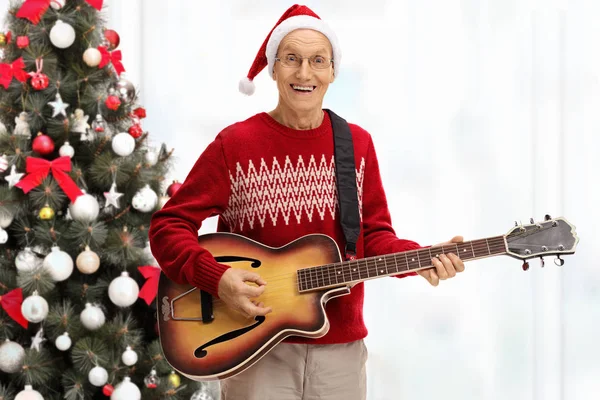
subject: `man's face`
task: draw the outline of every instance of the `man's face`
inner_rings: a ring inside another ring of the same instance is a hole
[[[300,112],[321,110],[324,97],[329,85],[334,79],[334,66],[328,61],[333,58],[331,45],[326,36],[319,32],[307,29],[300,29],[291,32],[283,38],[279,46],[277,57],[283,60],[290,56],[291,58],[321,56],[318,60],[325,60],[327,67],[320,69],[311,66],[309,59],[304,59],[299,67],[287,67],[280,61],[275,62],[273,74],[273,78],[277,83],[281,102],[291,109]]]

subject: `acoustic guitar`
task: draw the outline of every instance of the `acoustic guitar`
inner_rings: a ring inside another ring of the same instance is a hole
[[[213,233],[199,236],[199,245],[207,249],[218,262],[237,268],[255,271],[268,282],[267,288],[258,299],[274,310],[265,316],[248,318],[230,309],[221,301],[191,285],[176,284],[161,273],[157,295],[159,336],[163,353],[169,364],[182,375],[197,381],[223,379],[240,373],[255,363],[281,341],[290,336],[316,338],[326,335],[329,325],[324,306],[332,298],[349,294],[352,287],[359,282],[431,268],[431,259],[441,254],[451,252],[460,256],[463,261],[467,261],[502,255],[524,260],[523,269],[528,269],[528,259],[540,257],[556,256],[555,263],[562,266],[564,261],[561,256],[574,253],[579,239],[576,235],[575,227],[562,217],[553,219],[547,216],[543,222],[515,226],[507,234],[444,246],[438,246],[342,262],[339,249],[334,240],[327,235],[315,234],[304,236],[280,248],[269,247],[239,235],[227,233]]]

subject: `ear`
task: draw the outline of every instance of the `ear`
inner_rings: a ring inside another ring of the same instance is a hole
[[[332,68],[332,70],[330,78],[330,83],[333,83],[335,79],[335,68]]]

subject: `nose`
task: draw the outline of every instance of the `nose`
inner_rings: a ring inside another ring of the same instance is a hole
[[[311,78],[312,70],[309,59],[304,58],[306,59],[302,59],[302,63],[301,63],[300,67],[297,68],[296,77],[299,79],[304,80],[308,80]]]

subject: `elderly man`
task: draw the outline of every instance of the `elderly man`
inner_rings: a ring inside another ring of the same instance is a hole
[[[205,218],[219,215],[218,230],[240,234],[271,247],[280,247],[304,235],[315,233],[329,234],[343,250],[345,239],[340,226],[335,185],[334,145],[330,115],[322,109],[323,98],[340,70],[341,53],[337,38],[328,26],[308,7],[295,5],[286,11],[265,40],[247,76],[240,84],[240,91],[250,95],[254,90],[253,79],[265,66],[277,85],[280,100],[273,111],[260,113],[223,129],[200,156],[182,186],[164,207],[154,214],[150,231],[151,248],[165,274],[175,282],[191,284],[219,298],[230,307],[247,316],[267,315],[273,306],[252,301],[270,288],[260,275],[218,263],[209,252],[198,245],[197,233]],[[326,304],[330,328],[326,335],[317,339],[294,337],[286,339],[250,368],[222,382],[222,400],[295,400],[306,399],[355,400],[367,398],[365,365],[367,353],[363,340],[368,333],[363,320],[363,283],[353,286],[351,294],[333,299]],[[393,253],[421,248],[416,242],[397,237],[392,226],[373,142],[369,133],[355,124],[349,124],[353,141],[360,207],[361,229],[356,248],[356,258]],[[464,270],[464,265],[458,256],[450,255],[432,259],[433,268],[417,272],[433,285]],[[458,236],[446,243],[463,241]]]

